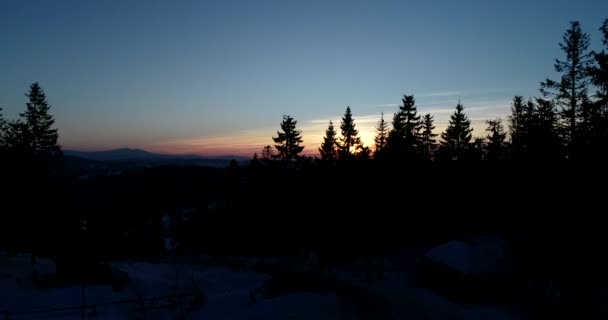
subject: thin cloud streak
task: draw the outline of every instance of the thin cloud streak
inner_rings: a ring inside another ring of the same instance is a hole
[[[395,103],[387,103],[383,104],[376,104],[370,105],[367,107],[372,108],[396,108],[401,104]]]
[[[450,97],[454,96],[455,97],[463,95],[463,92],[459,91],[438,91],[440,92],[435,92],[423,93],[416,96],[428,98],[439,97]]]

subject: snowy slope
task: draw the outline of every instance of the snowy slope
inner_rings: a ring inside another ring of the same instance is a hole
[[[269,276],[243,271],[237,271],[226,268],[181,265],[144,263],[121,262],[113,265],[129,272],[130,282],[126,289],[120,292],[112,292],[110,286],[86,287],[86,304],[93,304],[142,297],[163,296],[186,291],[195,285],[203,287],[208,300],[202,309],[188,312],[188,317],[195,319],[337,319],[340,305],[338,297],[334,294],[295,293],[268,300],[260,299],[254,304],[250,303],[250,291],[260,287],[268,280]],[[57,288],[42,290],[34,288],[29,280],[32,268],[28,258],[2,258],[0,271],[0,311],[20,312],[52,308],[79,306],[81,302],[82,287]],[[94,317],[87,313],[88,318],[103,319],[170,319],[179,318],[180,310],[156,309],[151,310],[149,304],[143,309],[136,304],[119,304],[115,305],[96,307],[99,313]],[[80,310],[49,312],[40,314],[11,316],[11,319],[80,319]],[[39,264],[47,263],[40,260]]]
[[[404,319],[503,319],[518,319],[516,317],[505,310],[497,307],[493,307],[476,305],[463,305],[454,303],[443,297],[425,288],[416,288],[409,284],[410,278],[407,271],[391,272],[386,272],[384,282],[375,281],[371,284],[367,283],[362,271],[358,272],[334,270],[331,275],[334,278],[364,290],[378,299],[382,300],[389,305],[396,317]]]
[[[102,319],[176,319],[184,315],[191,319],[346,319],[515,319],[505,311],[498,308],[458,305],[428,290],[409,286],[407,272],[388,272],[383,285],[377,282],[368,287],[361,272],[332,271],[330,277],[359,289],[358,294],[345,294],[343,289],[338,293],[292,293],[272,299],[259,298],[252,305],[249,292],[263,286],[270,276],[252,272],[228,268],[181,264],[132,262],[120,262],[112,265],[128,272],[131,280],[125,290],[113,293],[110,286],[86,287],[86,304],[92,304],[141,297],[163,296],[187,291],[196,286],[203,288],[208,301],[200,310],[185,312],[164,308],[152,310],[149,303],[143,308],[135,304],[98,306],[99,315],[87,318]],[[79,306],[82,292],[80,287],[60,288],[41,290],[34,288],[29,280],[32,268],[28,257],[12,258],[0,257],[0,312],[7,310],[14,312],[59,307]],[[10,319],[80,319],[80,310],[14,317]],[[53,269],[50,261],[38,260],[38,268]]]

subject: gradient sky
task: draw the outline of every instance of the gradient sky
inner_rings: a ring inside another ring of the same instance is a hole
[[[483,120],[497,117],[506,118],[512,95],[537,96],[540,81],[553,75],[553,59],[561,56],[558,44],[570,20],[580,20],[584,30],[592,35],[592,48],[600,46],[599,26],[608,15],[608,1],[519,1],[354,1],[263,1],[221,1],[39,0],[1,0],[0,6],[0,105],[8,118],[15,118],[25,105],[24,93],[31,82],[38,81],[46,92],[60,131],[60,141],[65,149],[98,150],[121,147],[141,148],[156,152],[250,155],[272,141],[284,113],[291,114],[303,131],[305,151],[315,152],[330,118],[337,124],[347,105],[351,107],[365,143],[372,144],[374,126],[383,111],[389,121],[403,94],[415,94],[420,113],[434,113],[438,130],[443,129],[459,97],[473,122],[476,136],[483,136]]]

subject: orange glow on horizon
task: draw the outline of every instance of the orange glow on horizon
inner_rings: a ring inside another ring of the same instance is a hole
[[[87,146],[83,148],[78,147],[82,143],[65,143],[65,149],[75,149],[83,151],[97,151],[128,147],[129,148],[137,148],[156,153],[183,155],[220,156],[233,155],[251,157],[257,152],[259,157],[263,147],[267,145],[274,147],[272,137],[276,135],[278,127],[270,127],[232,132],[224,135],[214,135],[163,140],[150,144],[142,144],[134,142],[118,145],[105,145],[94,148]],[[318,149],[322,143],[329,120],[333,121],[335,129],[340,137],[340,116],[325,120],[311,120],[299,122],[298,129],[302,131],[304,149],[303,154],[311,156],[319,156]],[[364,145],[373,150],[375,128],[380,118],[379,115],[354,116],[357,129]],[[485,118],[471,118],[475,136],[485,136]],[[447,120],[441,120],[435,119],[435,133],[439,133],[444,130],[447,125]],[[385,121],[390,125],[392,116],[385,115]]]
[[[262,129],[243,131],[231,134],[223,135],[206,136],[191,138],[176,139],[164,141],[148,146],[143,149],[153,152],[169,154],[191,154],[213,156],[229,155],[250,156],[257,152],[260,156],[263,147],[267,145],[274,147],[274,142],[271,137],[276,136],[276,128],[262,128]],[[303,154],[311,156],[316,156],[319,154],[318,149],[323,141],[323,137],[330,119],[326,120],[314,120],[302,123],[304,124],[297,128],[302,131],[303,143],[304,147]],[[372,147],[375,133],[375,125],[379,118],[379,116],[373,116],[363,117],[356,124],[360,136],[365,146]],[[339,127],[340,119],[332,119],[339,134]]]

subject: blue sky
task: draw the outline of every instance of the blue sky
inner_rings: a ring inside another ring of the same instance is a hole
[[[608,15],[608,1],[329,1],[149,1],[118,0],[96,1],[37,1],[3,0],[0,5],[0,103],[7,117],[14,118],[24,107],[24,94],[30,82],[39,81],[52,105],[64,148],[88,150],[129,147],[176,153],[228,153],[249,154],[271,142],[284,113],[294,116],[303,132],[307,152],[314,152],[329,119],[337,121],[349,104],[365,141],[371,143],[373,126],[382,111],[390,118],[403,94],[415,94],[420,113],[435,114],[438,130],[443,129],[459,97],[474,122],[476,135],[483,135],[483,119],[499,117],[506,118],[512,95],[538,96],[539,82],[553,75],[553,60],[561,55],[558,44],[570,20],[580,20],[584,30],[592,35],[592,48],[600,47],[599,26]]]

